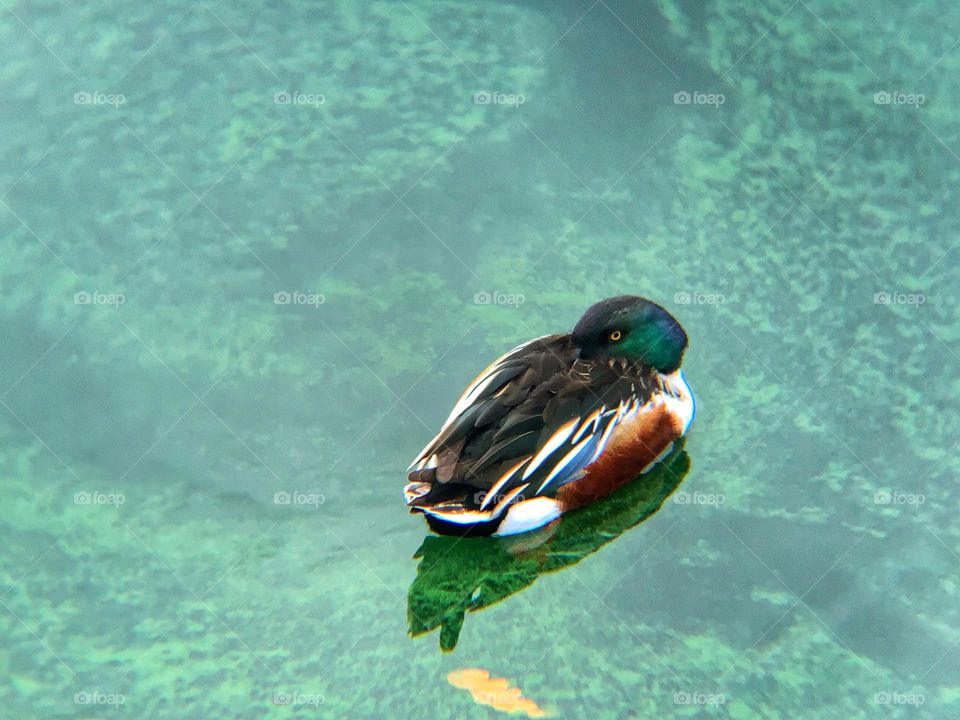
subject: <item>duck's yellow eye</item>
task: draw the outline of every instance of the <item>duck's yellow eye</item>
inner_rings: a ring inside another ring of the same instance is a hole
[[[618,341],[622,338],[622,334],[620,330],[613,330],[609,335],[609,339],[614,342]]]

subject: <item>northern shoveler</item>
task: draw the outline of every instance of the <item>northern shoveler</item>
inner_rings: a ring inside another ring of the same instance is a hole
[[[585,312],[571,333],[549,335],[526,342],[497,359],[467,386],[441,429],[411,464],[404,497],[412,512],[423,512],[431,528],[441,534],[472,535],[512,535],[542,527],[569,511],[606,496],[648,470],[670,450],[674,441],[686,434],[695,414],[695,400],[680,368],[688,337],[676,319],[661,306],[638,296],[619,296],[596,303]]]

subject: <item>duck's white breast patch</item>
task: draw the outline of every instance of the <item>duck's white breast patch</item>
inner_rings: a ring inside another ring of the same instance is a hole
[[[681,434],[686,434],[696,414],[696,402],[692,392],[684,377],[682,370],[678,370],[673,373],[661,376],[666,390],[662,396],[662,401],[668,409],[680,422],[682,427]]]

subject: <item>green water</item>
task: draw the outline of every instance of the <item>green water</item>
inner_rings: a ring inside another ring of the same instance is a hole
[[[451,670],[476,667],[505,678],[558,718],[956,718],[960,709],[960,540],[958,474],[960,187],[960,4],[773,0],[542,2],[3,2],[0,11],[0,626],[0,718],[507,718],[446,681]],[[644,294],[671,309],[692,339],[684,366],[699,406],[686,447],[646,484],[567,521],[539,547],[434,538],[402,505],[405,466],[439,427],[461,387],[494,356],[528,338],[569,329],[592,301],[622,293]]]

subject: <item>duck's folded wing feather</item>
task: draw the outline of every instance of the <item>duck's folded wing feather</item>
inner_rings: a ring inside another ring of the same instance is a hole
[[[525,397],[527,393],[518,393],[523,388],[529,389],[530,382],[524,382],[527,378],[521,378],[519,382],[510,383],[531,369],[532,347],[547,346],[566,336],[554,335],[535,339],[514,348],[497,359],[481,372],[467,387],[458,399],[440,431],[424,448],[411,463],[408,470],[416,468],[420,470],[430,466],[431,458],[439,452],[452,445],[478,427],[482,427],[501,417]]]
[[[424,506],[438,503],[490,513],[500,512],[505,500],[522,498],[554,494],[562,485],[581,476],[581,471],[599,456],[618,426],[649,406],[655,382],[650,371],[630,367],[620,363],[583,363],[565,334],[538,339],[512,350],[487,368],[465,391],[446,424],[415,460],[410,475],[411,484],[422,486],[407,497],[411,505]]]

